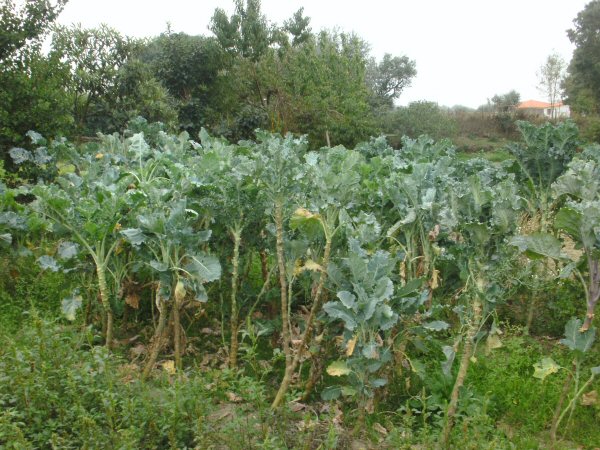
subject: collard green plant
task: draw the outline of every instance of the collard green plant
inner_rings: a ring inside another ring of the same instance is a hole
[[[30,206],[37,214],[49,221],[57,235],[64,236],[80,245],[81,251],[92,259],[96,273],[100,295],[106,319],[106,346],[111,348],[113,336],[113,313],[111,295],[107,278],[115,251],[121,242],[121,237],[118,231],[122,224],[137,206],[139,199],[128,187],[128,182],[118,161],[114,162],[113,158],[99,153],[95,157],[83,156],[71,162],[73,169],[57,177],[53,183],[44,184],[40,183],[29,190],[37,198]]]
[[[264,197],[261,197],[254,180],[256,172],[256,162],[248,148],[229,144],[225,141],[212,138],[204,131],[200,134],[202,145],[201,154],[194,170],[196,176],[200,177],[204,185],[202,191],[207,194],[205,200],[207,213],[213,217],[217,224],[221,224],[233,242],[231,262],[229,366],[233,369],[237,368],[238,345],[240,318],[240,301],[238,293],[243,276],[240,272],[240,265],[245,259],[251,261],[254,246],[259,240],[256,230],[264,226]],[[230,245],[226,244],[225,252],[229,253]]]
[[[313,242],[320,243],[323,236],[322,258],[319,264],[310,258],[304,262],[303,271],[317,274],[312,295],[309,314],[305,321],[299,345],[290,365],[286,366],[286,371],[273,404],[274,407],[280,404],[288,388],[294,374],[304,354],[304,349],[311,339],[314,323],[321,307],[334,238],[345,223],[348,216],[346,211],[355,207],[355,196],[358,192],[361,178],[358,170],[362,158],[358,152],[350,151],[341,146],[318,153],[314,152],[305,155],[306,176],[313,182],[307,187],[305,200],[310,209],[297,208],[290,220],[290,227],[302,233]],[[314,245],[310,253],[319,254],[321,249]]]
[[[552,208],[551,209],[552,198],[551,185],[564,171],[575,154],[578,144],[578,129],[573,122],[568,121],[556,125],[549,123],[539,126],[534,125],[528,122],[518,121],[517,125],[522,136],[523,144],[517,143],[509,145],[508,149],[515,157],[520,169],[519,173],[519,181],[522,181],[528,202],[529,215],[533,216],[540,215],[540,231],[545,232],[551,220]]]
[[[586,290],[586,316],[582,326],[584,331],[590,328],[594,318],[595,308],[600,296],[600,176],[599,147],[589,147],[583,156],[587,159],[576,158],[572,161],[568,169],[553,185],[555,195],[568,198],[566,204],[558,213],[554,223],[555,228],[564,232],[583,250],[585,261],[587,265],[588,279],[580,278]]]
[[[145,201],[133,223],[135,227],[123,229],[120,233],[130,244],[140,250],[139,257],[151,271],[153,278],[157,280],[156,305],[160,314],[152,349],[144,371],[144,376],[148,376],[153,367],[159,352],[169,310],[172,309],[174,316],[174,334],[176,367],[181,368],[180,327],[179,313],[188,296],[200,302],[208,301],[208,296],[203,284],[219,279],[221,275],[221,267],[217,258],[206,253],[201,246],[210,239],[211,229],[196,229],[201,222],[200,213],[194,209],[193,196],[187,197],[194,188],[194,183],[185,182],[188,168],[180,164],[171,165],[167,164],[164,177],[155,178],[156,182],[143,184],[136,194],[144,197]]]
[[[564,338],[559,342],[570,349],[574,356],[572,370],[559,366],[552,358],[546,357],[534,365],[534,377],[544,380],[549,376],[563,370],[568,372],[565,380],[562,392],[557,404],[553,418],[550,431],[552,442],[555,443],[560,425],[567,414],[572,415],[579,400],[582,395],[600,373],[600,367],[592,367],[590,377],[580,386],[582,363],[594,344],[596,333],[596,328],[583,329],[581,319],[573,318],[566,324]],[[564,403],[568,396],[571,389],[571,393],[567,406],[563,409]]]
[[[576,158],[570,163],[566,172],[558,178],[552,186],[556,199],[565,199],[564,206],[559,210],[554,219],[554,228],[562,234],[558,237],[545,233],[514,237],[511,243],[532,257],[549,257],[565,263],[560,277],[567,277],[574,273],[583,285],[586,293],[586,316],[582,326],[583,331],[590,328],[594,318],[595,308],[600,296],[600,259],[599,255],[600,243],[600,192],[598,156],[598,147],[589,147],[581,156]],[[562,237],[566,235],[573,241],[576,247],[583,251],[578,260],[572,262],[562,248],[566,245]],[[583,276],[587,271],[587,277]]]
[[[398,320],[398,314],[392,309],[391,304],[394,294],[394,285],[390,277],[398,261],[389,253],[380,249],[371,255],[361,248],[358,242],[351,240],[348,256],[342,259],[339,266],[331,262],[328,271],[335,274],[336,294],[337,300],[327,302],[323,308],[332,321],[341,321],[344,327],[343,338],[344,358],[329,365],[327,371],[330,375],[343,377],[345,384],[327,387],[321,394],[324,399],[329,400],[343,395],[355,398],[359,408],[358,428],[363,424],[368,400],[373,397],[375,389],[386,384],[387,380],[379,375],[380,369],[391,360],[391,352],[384,340],[385,332],[390,330]]]

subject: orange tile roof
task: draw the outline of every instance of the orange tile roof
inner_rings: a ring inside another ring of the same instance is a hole
[[[517,105],[517,109],[539,109],[548,108],[552,106],[550,103],[533,100],[528,100],[523,102],[522,102]],[[562,106],[562,102],[559,102],[554,104],[555,107],[559,107]]]

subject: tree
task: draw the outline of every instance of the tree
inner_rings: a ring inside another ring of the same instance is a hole
[[[393,101],[398,98],[404,89],[410,86],[412,80],[417,74],[415,61],[410,59],[406,56],[396,56],[386,53],[383,58],[378,64],[374,58],[369,61],[366,74],[366,81],[372,94],[372,102],[375,107],[387,106],[388,108],[393,106]]]
[[[141,49],[137,57],[148,66],[153,75],[167,90],[169,94],[175,101],[180,127],[195,136],[202,126],[207,126],[215,114],[214,110],[219,111],[236,107],[228,101],[235,95],[221,88],[220,83],[226,76],[218,75],[225,67],[223,51],[215,38],[189,35],[185,33],[174,33],[170,29],[153,39]]]
[[[266,18],[262,13],[260,0],[239,0],[235,0],[235,12],[230,18],[221,7],[216,9],[211,21],[210,29],[214,34],[222,47],[233,55],[238,55],[256,62],[266,51],[272,43],[275,35]]]
[[[547,97],[550,104],[552,118],[556,118],[556,105],[561,98],[561,87],[565,74],[565,63],[562,57],[556,53],[552,53],[547,58],[545,62],[540,68],[538,74],[538,89]]]
[[[368,51],[366,43],[356,35],[323,31],[300,46],[291,48],[282,54],[273,52],[262,60],[259,69],[264,77],[265,108],[276,131],[305,133],[309,135],[309,141],[315,146],[340,144],[351,146],[375,132],[369,100],[369,93],[365,79]]]
[[[55,2],[48,0],[26,0],[20,9],[17,9],[13,0],[3,0],[0,4],[0,28],[2,32],[0,35],[0,62],[5,62],[9,57],[13,57],[16,53],[33,44],[33,43],[40,44],[41,40],[48,30],[50,25],[58,16],[64,7],[68,0],[56,0]]]
[[[73,108],[73,115],[80,132],[87,131],[95,132],[103,128],[93,121],[93,110],[106,96],[114,95],[119,70],[127,61],[132,52],[138,43],[106,25],[93,29],[85,29],[78,25],[70,27],[57,27],[53,36],[51,56],[61,59],[72,70],[68,89],[71,96]]]
[[[456,122],[454,118],[440,107],[437,103],[428,101],[418,101],[409,103],[407,107],[399,107],[387,114],[383,128],[385,133],[398,137],[407,136],[415,139],[421,135],[425,134],[436,139],[448,138],[456,133]]]
[[[310,18],[303,15],[304,8],[301,8],[293,14],[292,18],[284,22],[283,30],[290,34],[292,40],[291,45],[296,46],[308,41],[311,35],[311,29],[309,26],[310,22]]]
[[[568,76],[565,82],[565,87],[569,103],[577,110],[586,113],[600,113],[600,0],[593,0],[580,12],[574,20],[574,28],[567,31],[568,38],[576,46],[568,68]]]
[[[46,58],[38,53],[22,56],[21,62],[27,66],[27,70],[22,70],[17,67],[10,67],[3,64],[0,68],[0,156],[8,163],[6,167],[15,168],[7,157],[9,149],[16,145],[23,146],[26,141],[25,134],[30,130],[35,130],[47,136],[54,136],[64,134],[71,128],[72,120],[69,102],[64,93],[65,84],[68,77],[68,72],[60,62],[53,58]]]
[[[20,10],[12,0],[0,0],[0,79],[0,156],[7,163],[7,167],[14,168],[7,155],[10,148],[16,145],[23,145],[27,131],[34,129],[47,135],[61,134],[68,130],[72,121],[64,92],[64,87],[67,76],[64,66],[55,58],[48,58],[41,54],[40,48],[42,39],[66,3],[66,0],[49,1],[45,0],[29,0],[22,2]]]
[[[500,113],[506,113],[512,111],[519,104],[520,100],[520,94],[514,90],[512,90],[507,93],[500,95],[497,94],[492,97],[491,101],[493,105],[495,112]]]

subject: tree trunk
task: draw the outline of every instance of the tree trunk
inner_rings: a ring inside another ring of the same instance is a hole
[[[231,309],[230,326],[231,336],[229,356],[229,367],[233,369],[237,368],[238,345],[238,337],[239,315],[237,300],[237,294],[239,270],[239,251],[241,240],[241,231],[237,228],[232,231],[234,242],[234,250],[232,262],[233,268],[231,282]]]
[[[167,320],[167,305],[161,298],[159,293],[160,285],[157,287],[156,298],[157,308],[159,311],[159,318],[158,325],[155,331],[147,361],[142,374],[142,379],[146,379],[150,374],[158,357],[158,355],[162,346],[163,336]]]
[[[104,266],[100,265],[97,265],[96,268],[98,278],[98,282],[101,300],[105,312],[106,320],[106,325],[105,344],[108,350],[112,349],[113,337],[113,319],[112,308],[111,308],[106,279]]]
[[[443,431],[442,444],[443,448],[448,448],[450,434],[452,430],[454,417],[457,411],[460,389],[464,384],[469,365],[470,359],[472,355],[474,339],[480,324],[482,313],[482,306],[477,299],[473,304],[473,316],[466,335],[463,351],[457,376],[452,392],[446,416],[446,422]]]
[[[300,344],[294,357],[289,365],[286,357],[286,368],[285,373],[276,396],[270,408],[276,408],[281,404],[290,384],[294,373],[297,368],[303,353],[305,347],[311,335],[314,320],[320,307],[322,291],[327,277],[327,273],[326,269],[329,263],[331,248],[331,238],[327,238],[321,267],[322,269],[318,285],[315,292],[309,316],[306,322],[305,329]],[[287,323],[283,326],[287,327]]]

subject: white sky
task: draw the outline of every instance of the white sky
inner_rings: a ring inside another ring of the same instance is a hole
[[[385,53],[405,55],[416,61],[418,73],[412,84],[401,96],[400,105],[417,100],[431,100],[447,106],[459,104],[475,107],[485,103],[487,98],[516,89],[523,99],[544,99],[537,89],[537,71],[550,53],[556,51],[569,63],[573,48],[566,35],[566,30],[572,27],[572,21],[590,0],[369,0],[262,0],[262,9],[271,22],[281,23],[303,5],[313,30],[337,27],[344,31],[353,31],[370,43],[373,55],[379,58]],[[209,34],[208,25],[215,8],[220,7],[231,13],[233,9],[233,0],[70,0],[58,20],[61,24],[81,23],[85,28],[105,23],[124,34],[137,37],[160,35],[170,21],[173,30],[194,34]]]

